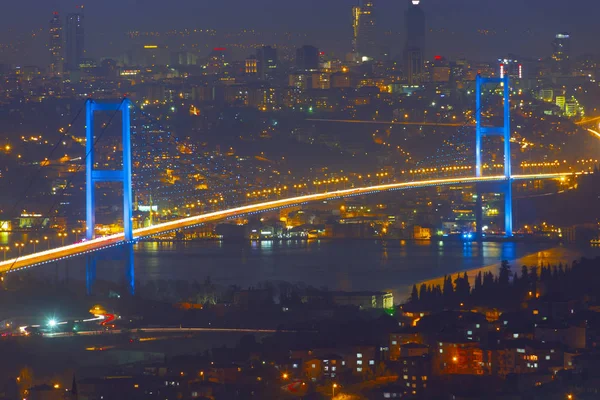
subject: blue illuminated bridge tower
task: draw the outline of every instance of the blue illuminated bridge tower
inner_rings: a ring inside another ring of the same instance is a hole
[[[481,240],[483,232],[482,227],[483,214],[482,207],[482,198],[481,193],[485,190],[486,192],[503,193],[505,206],[505,237],[513,237],[512,187],[511,157],[510,144],[510,95],[509,80],[508,76],[501,78],[484,78],[478,75],[476,79],[476,177],[482,177],[482,139],[486,136],[502,136],[504,145],[504,180],[493,183],[481,183],[477,185],[476,217],[476,225],[478,240]],[[503,113],[504,121],[503,126],[499,127],[482,126],[481,120],[482,112],[482,105],[481,98],[483,86],[487,84],[495,84],[503,86]]]
[[[130,293],[134,294],[135,288],[134,281],[133,250],[132,203],[133,205],[132,186],[131,124],[130,110],[131,102],[127,99],[117,102],[98,103],[88,98],[86,105],[86,240],[92,240],[95,235],[95,183],[100,182],[123,182],[123,222],[126,256],[126,274]],[[122,162],[123,166],[121,170],[99,170],[94,168],[95,162],[95,146],[97,139],[94,133],[94,115],[96,111],[112,112],[116,113],[121,112],[122,124]],[[96,254],[89,254],[87,258],[86,280],[88,293],[91,294],[92,288],[96,275]]]

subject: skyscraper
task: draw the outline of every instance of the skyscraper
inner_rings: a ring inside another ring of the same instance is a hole
[[[570,58],[571,54],[570,34],[565,32],[556,34],[554,41],[552,42],[553,52],[552,56],[553,64],[553,72],[558,73],[562,75],[568,75],[570,72]]]
[[[376,46],[377,46],[376,31],[376,22],[375,9],[373,0],[363,0],[360,9],[360,13],[358,17],[358,33],[356,41],[357,47],[357,51],[362,60],[373,59],[377,56],[378,52]]]
[[[258,70],[261,80],[267,80],[272,79],[276,74],[278,62],[277,50],[270,46],[263,46],[257,50]]]
[[[420,83],[422,79],[423,69],[423,64],[425,57],[425,49],[426,43],[425,41],[426,27],[425,13],[420,6],[420,0],[410,0],[409,7],[405,14],[406,38],[406,42],[404,50],[404,61],[405,73],[408,77],[409,83],[414,84]]]
[[[319,52],[317,48],[309,45],[306,45],[302,47],[297,49],[296,54],[296,66],[299,71],[317,71],[319,68]]]
[[[49,49],[51,57],[50,71],[53,75],[58,76],[62,74],[64,65],[63,46],[63,26],[58,12],[54,12],[49,25]]]
[[[79,66],[84,57],[84,29],[83,22],[84,18],[82,13],[72,13],[67,15],[66,28],[66,69],[69,71],[75,71],[79,69]]]

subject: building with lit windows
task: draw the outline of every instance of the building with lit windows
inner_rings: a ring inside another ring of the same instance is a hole
[[[524,75],[523,70],[523,65],[516,57],[510,56],[509,57],[503,58],[498,59],[498,63],[499,73],[500,79],[508,75],[511,80],[523,79]]]
[[[353,8],[353,13],[354,19],[353,23],[354,27],[354,33],[355,51],[358,55],[360,61],[366,61],[374,59],[377,55],[376,20],[374,2],[373,0],[363,0],[359,6]]]
[[[491,355],[491,351],[483,348],[480,343],[469,341],[453,340],[447,341],[440,341],[432,352],[433,362],[433,373],[436,375],[457,374],[468,375],[486,375],[490,374],[492,362]]]
[[[395,372],[399,375],[398,383],[402,386],[403,394],[416,397],[422,396],[426,390],[431,377],[431,357],[427,355],[402,357],[394,366]]]
[[[65,67],[67,71],[75,71],[79,69],[79,66],[84,58],[85,52],[85,48],[84,21],[84,17],[82,13],[71,13],[67,15],[66,26],[66,48]]]
[[[245,60],[245,73],[249,75],[253,75],[257,74],[258,70],[258,62],[256,57],[252,56]]]
[[[49,27],[49,49],[51,57],[50,70],[52,75],[59,76],[62,74],[64,66],[63,43],[63,25],[58,12],[54,12]]]
[[[426,23],[425,14],[420,5],[420,0],[410,0],[409,7],[405,14],[406,37],[406,41],[404,49],[404,56],[405,76],[408,78],[409,84],[418,84],[422,81],[423,68],[425,56],[426,38]]]
[[[569,33],[563,32],[556,35],[552,45],[553,50],[552,57],[553,64],[552,67],[553,72],[562,75],[568,75],[570,72],[571,44],[571,39]]]
[[[276,75],[278,66],[278,59],[277,50],[270,46],[263,46],[257,50],[257,59],[258,65],[257,65],[259,74],[261,80],[267,80],[271,79]]]

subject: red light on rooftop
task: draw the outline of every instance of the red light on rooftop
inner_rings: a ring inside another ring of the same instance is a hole
[[[441,61],[443,57],[439,55],[435,55],[437,56],[434,56],[435,61]]]
[[[321,56],[325,55],[325,53],[326,52],[322,51],[318,54]]]
[[[53,15],[58,16],[59,14],[59,12],[58,11],[54,11],[53,14]]]
[[[216,47],[212,50],[215,51],[226,51],[226,48],[222,47]]]

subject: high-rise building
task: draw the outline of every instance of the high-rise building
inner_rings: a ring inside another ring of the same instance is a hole
[[[245,60],[245,73],[248,75],[256,75],[258,71],[258,62],[256,57],[255,56],[251,56]]]
[[[378,55],[376,33],[376,22],[375,9],[373,0],[362,0],[362,4],[360,6],[360,13],[358,21],[358,29],[356,41],[356,49],[362,61],[365,61],[373,59]]]
[[[305,45],[297,49],[296,54],[296,66],[299,71],[317,71],[319,68],[319,52],[317,48],[309,45]]]
[[[425,45],[426,23],[425,14],[420,5],[420,0],[409,0],[410,4],[405,14],[406,40],[404,51],[404,58],[405,74],[411,84],[422,79],[423,64],[425,57]],[[418,74],[418,77],[411,75]]]
[[[267,80],[272,79],[276,75],[277,71],[278,63],[278,59],[277,50],[269,46],[263,46],[257,50],[257,66],[260,77],[263,80]]]
[[[72,13],[67,15],[66,28],[66,69],[69,71],[74,71],[78,70],[80,64],[84,58],[85,47],[84,46],[84,26],[83,24],[84,18],[82,13]]]
[[[405,75],[407,76],[409,85],[420,85],[424,80],[424,66],[421,49],[415,48],[410,48],[405,51]]]
[[[512,81],[513,80],[523,79],[524,75],[523,70],[523,64],[518,59],[518,58],[512,55],[507,56],[509,57],[498,59],[499,67],[499,75],[501,79],[508,75]]]
[[[552,56],[553,64],[553,72],[558,73],[562,75],[568,75],[570,72],[571,42],[569,33],[564,32],[556,34],[554,41],[552,42],[553,52]]]
[[[49,49],[51,57],[50,71],[53,75],[58,76],[62,74],[64,65],[63,46],[63,26],[58,12],[54,12],[49,25]]]
[[[361,9],[360,5],[357,5],[352,8],[352,22],[353,32],[352,49],[352,53],[357,54],[358,52],[358,43],[360,27]]]

